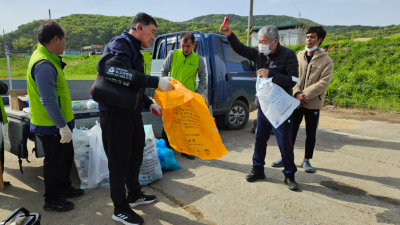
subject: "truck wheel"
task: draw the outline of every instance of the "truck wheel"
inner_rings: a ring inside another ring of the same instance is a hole
[[[248,107],[243,101],[237,100],[232,104],[226,119],[227,121],[226,125],[228,129],[235,130],[243,128],[247,123],[249,118],[249,111]]]

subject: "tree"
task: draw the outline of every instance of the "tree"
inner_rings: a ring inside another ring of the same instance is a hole
[[[12,43],[15,50],[19,52],[23,52],[31,49],[35,44],[34,40],[25,38],[26,37],[20,37],[20,38],[13,41]]]

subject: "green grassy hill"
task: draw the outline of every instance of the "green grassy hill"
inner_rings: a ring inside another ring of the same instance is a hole
[[[395,34],[400,33],[400,25],[393,25],[381,27],[379,26],[363,26],[359,25],[347,26],[335,25],[331,26],[321,25],[326,29],[327,33],[327,40],[337,41],[340,40],[349,40],[355,38],[377,37],[380,35],[386,36],[390,36]],[[212,14],[209,15],[197,17],[185,22],[203,23],[220,25],[223,21],[224,17],[227,16],[231,19],[228,24],[236,27],[240,30],[246,29],[248,25],[248,16],[240,16],[232,14],[225,15],[223,14]],[[277,25],[293,23],[299,22],[298,18],[287,16],[282,15],[278,16],[274,15],[257,15],[253,17],[253,27],[269,25]],[[301,18],[299,21],[306,24],[312,26],[319,25],[311,20]]]
[[[235,26],[241,29],[246,29],[248,26],[248,16],[240,16],[233,14],[211,14],[194,18],[185,22],[199,23],[216,24],[222,24],[225,16],[226,16],[231,20],[227,23],[232,26]],[[253,27],[269,25],[276,25],[294,23],[299,22],[298,18],[288,16],[280,15],[254,15],[253,18]],[[301,19],[301,22],[308,24],[316,24],[315,22],[307,19]]]
[[[330,104],[347,108],[358,108],[369,109],[400,113],[400,36],[395,36],[388,38],[378,37],[365,42],[343,41],[338,41],[324,42],[323,45],[338,45],[338,47],[327,54],[334,60],[334,71],[331,83],[327,91],[326,104]],[[68,64],[65,70],[65,76],[71,80],[78,80],[95,79],[96,75],[96,64],[100,57],[98,56],[86,58],[81,56],[75,57],[65,57],[64,61]],[[11,61],[12,74],[13,78],[25,79],[27,66],[29,59],[13,59]],[[5,58],[0,59],[0,79],[7,79],[8,75]],[[151,65],[151,53],[147,52],[143,54],[147,65]],[[297,52],[304,49],[304,45],[288,46]],[[147,73],[148,75],[151,67],[147,66]]]
[[[129,29],[133,17],[119,16],[121,17],[112,16],[79,14],[73,14],[56,20],[63,26],[67,33],[68,39],[66,48],[79,49],[84,46],[87,46],[92,44],[101,45],[105,45],[114,37],[121,34],[123,30]],[[34,21],[20,26],[16,31],[6,34],[6,44],[9,46],[12,53],[31,53],[36,49],[37,43],[37,31],[42,21]],[[198,30],[207,33],[219,33],[219,29],[220,25],[216,24],[196,23],[188,23],[174,22],[155,17],[158,26],[156,36],[159,35],[173,32],[189,30]],[[4,39],[0,35],[0,57],[4,57]],[[240,35],[245,35],[244,30],[233,27],[233,30]]]
[[[97,74],[96,67],[97,63],[101,57],[99,56],[94,56],[90,57],[84,56],[74,56],[72,57],[63,57],[63,61],[68,64],[67,65],[64,70],[64,74],[67,80],[94,80]],[[29,59],[27,58],[11,58],[10,63],[11,70],[11,74],[13,79],[26,79],[27,65],[28,67]],[[8,75],[7,60],[4,58],[0,58],[0,79],[8,79]],[[146,74],[150,74],[151,56],[152,52],[143,53],[146,65]]]
[[[133,18],[128,16],[112,16],[81,14],[74,14],[56,19],[65,29],[68,35],[67,48],[78,49],[92,44],[103,45],[107,44],[113,37],[120,35],[123,30],[128,29]],[[247,17],[231,14],[225,15],[221,14],[212,14],[194,18],[184,22],[174,22],[160,18],[155,17],[158,24],[157,35],[179,31],[192,30],[198,30],[207,33],[219,33],[219,28],[225,16],[230,18],[229,24],[242,42],[246,42],[246,33],[244,30],[247,26]],[[324,26],[328,33],[326,40],[338,41],[336,40],[348,40],[354,38],[377,37],[378,35],[389,36],[400,33],[400,25],[393,25],[384,27],[360,26]],[[36,49],[37,41],[37,32],[41,21],[37,20],[26,24],[20,25],[17,30],[5,35],[7,44],[14,56],[20,53],[31,53]],[[270,24],[277,25],[298,22],[298,18],[287,16],[263,15],[256,15],[253,19],[253,26],[262,26]],[[4,56],[4,39],[0,35],[0,58]],[[310,25],[315,25],[315,22],[307,19],[301,19],[301,22]]]
[[[326,104],[330,104],[342,107],[351,108],[361,108],[387,111],[400,113],[400,36],[394,36],[389,38],[378,37],[365,42],[343,41],[336,41],[324,43],[322,45],[338,45],[338,47],[327,54],[334,60],[334,70],[330,86],[327,91]],[[304,49],[304,45],[289,47],[297,52]]]

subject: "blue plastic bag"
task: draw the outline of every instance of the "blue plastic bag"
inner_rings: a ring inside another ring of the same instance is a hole
[[[160,161],[162,170],[165,171],[172,171],[181,169],[183,168],[179,166],[174,156],[173,150],[166,147],[166,145],[165,140],[161,139],[157,141],[156,140],[156,144],[158,155],[158,157]]]

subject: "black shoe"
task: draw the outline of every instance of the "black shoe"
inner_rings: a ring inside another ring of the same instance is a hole
[[[253,167],[253,168],[250,174],[246,176],[246,180],[249,182],[253,182],[259,179],[263,179],[265,178],[264,169],[257,169]]]
[[[80,189],[77,189],[71,186],[67,191],[62,191],[62,195],[67,198],[75,198],[83,195],[84,194],[84,190]]]
[[[185,153],[181,153],[181,156],[188,158],[186,159],[194,160],[195,158],[195,156],[186,154]]]
[[[284,183],[287,184],[289,189],[292,190],[298,190],[298,185],[296,181],[295,182],[294,178],[289,177],[285,177]]]
[[[70,210],[74,208],[74,203],[67,201],[64,198],[60,197],[59,198],[46,202],[45,201],[44,210],[46,211],[50,211],[65,212]]]
[[[6,186],[10,185],[10,181],[4,181],[3,184],[4,182],[4,186]]]
[[[112,218],[114,221],[120,222],[126,225],[140,225],[144,223],[144,221],[142,217],[134,212],[132,209],[120,210],[115,208],[113,213]]]
[[[155,201],[156,200],[156,196],[154,195],[146,195],[142,193],[136,197],[129,197],[128,195],[128,200],[130,207],[134,207],[139,205],[148,204],[149,204]]]

